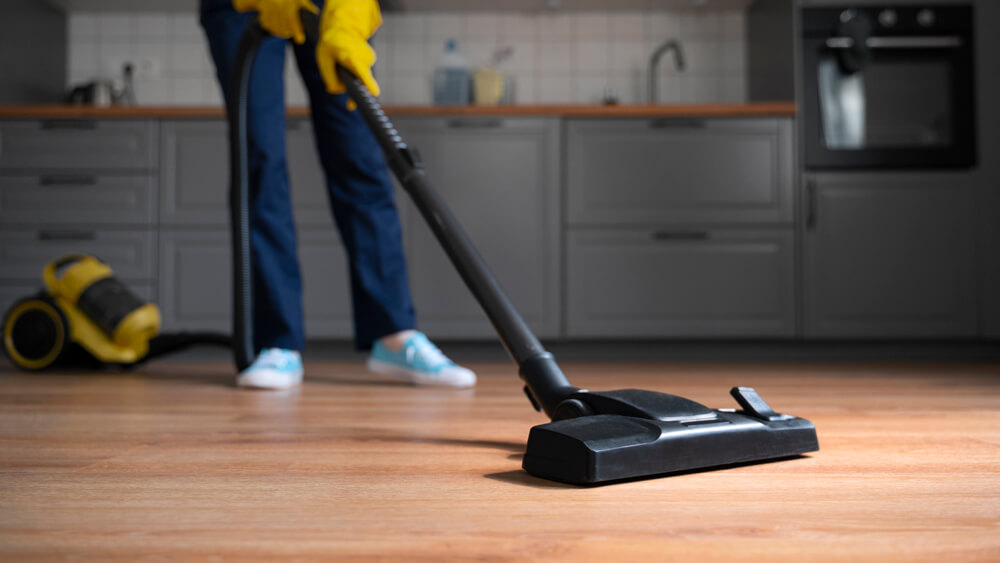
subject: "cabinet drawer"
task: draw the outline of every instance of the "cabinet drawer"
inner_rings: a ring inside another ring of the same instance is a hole
[[[28,282],[8,284],[9,283],[0,283],[0,315],[5,315],[13,304],[23,298],[34,296],[43,289],[44,285],[39,276],[39,280],[34,283]],[[155,296],[155,291],[154,286],[150,283],[147,282],[143,283],[126,283],[127,287],[139,298],[148,301],[153,301]]]
[[[228,232],[212,230],[201,232],[162,232],[160,240],[162,263],[159,282],[159,302],[165,330],[220,330],[228,332],[232,329],[232,254]],[[303,302],[306,334],[311,338],[350,338],[353,328],[351,312],[350,291],[344,250],[332,229],[300,231],[298,239],[303,288]]]
[[[0,277],[5,280],[41,280],[42,270],[51,261],[67,254],[78,253],[90,254],[109,264],[119,278],[137,280],[148,280],[153,278],[155,255],[154,234],[149,232],[129,231],[118,232],[81,229],[52,229],[50,230],[0,232]]]
[[[156,139],[154,134],[155,126],[153,122],[132,120],[110,121],[84,119],[73,120],[12,121],[0,122],[0,170],[21,169],[78,169],[82,170],[103,169],[155,169]]]
[[[789,230],[721,231],[576,230],[569,233],[567,264],[567,333],[574,337],[772,337],[794,335],[793,232]]]
[[[166,225],[194,225],[223,226],[228,224],[229,166],[228,134],[226,122],[222,120],[165,121],[161,128],[161,144],[162,148],[160,221]],[[286,130],[286,145],[291,192],[296,222],[299,226],[327,226],[333,224],[327,198],[325,180],[319,161],[310,123],[304,120],[289,120]]]
[[[792,197],[794,176],[791,119],[644,120],[574,120],[567,124],[567,186],[568,220],[571,224],[638,224],[746,222],[791,223],[793,215]]]
[[[155,178],[150,176],[118,176],[75,174],[49,174],[37,176],[0,176],[0,225],[79,224],[123,224],[150,225],[155,219],[156,184]]]

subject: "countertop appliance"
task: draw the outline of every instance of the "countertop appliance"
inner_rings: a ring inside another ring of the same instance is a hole
[[[801,41],[802,45],[801,74],[806,168],[811,170],[967,168],[976,164],[973,8],[965,5],[937,6],[893,6],[877,7],[822,7],[802,9]]]

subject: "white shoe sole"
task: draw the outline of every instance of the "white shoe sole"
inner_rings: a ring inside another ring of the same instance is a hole
[[[302,374],[291,374],[274,371],[264,370],[259,370],[254,372],[239,375],[237,379],[237,386],[243,388],[266,390],[278,390],[289,389],[300,385],[302,381]]]
[[[474,373],[464,368],[457,368],[452,375],[444,374],[438,377],[432,377],[389,363],[370,358],[367,361],[367,367],[369,371],[409,382],[415,385],[426,386],[461,388],[473,387],[476,383],[476,377]]]

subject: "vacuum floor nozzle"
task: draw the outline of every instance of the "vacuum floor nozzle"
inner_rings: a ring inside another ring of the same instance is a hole
[[[712,409],[681,397],[648,391],[626,390],[597,393],[580,392],[591,406],[597,405],[603,413],[559,420],[533,427],[530,432],[522,468],[538,477],[579,485],[590,485],[744,463],[780,459],[818,450],[818,443],[814,425],[808,420],[776,413],[750,388],[737,387],[730,391],[744,409]]]

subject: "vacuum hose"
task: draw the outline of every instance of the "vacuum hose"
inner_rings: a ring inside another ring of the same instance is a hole
[[[250,249],[250,225],[248,131],[247,133],[249,85],[253,66],[262,41],[269,36],[255,20],[243,35],[239,45],[227,100],[227,114],[229,123],[231,184],[230,189],[230,220],[233,268],[233,339],[234,359],[238,371],[242,371],[253,363],[255,357],[253,334],[253,300],[252,267]]]

